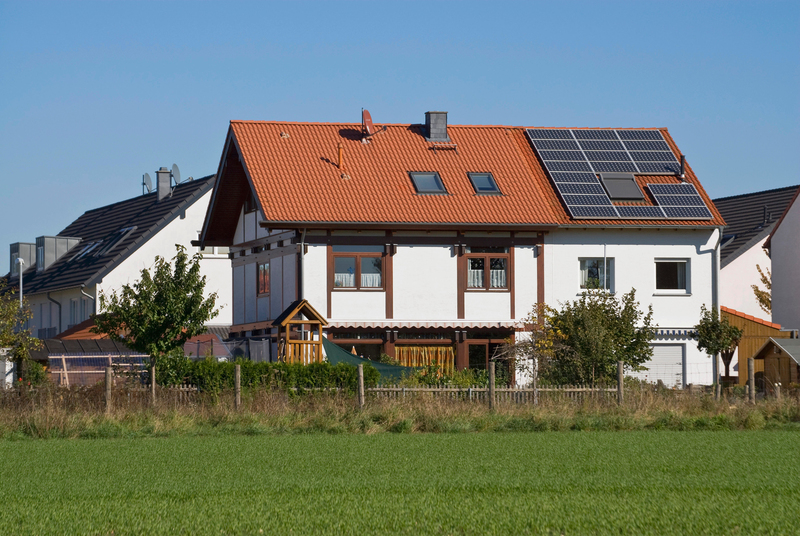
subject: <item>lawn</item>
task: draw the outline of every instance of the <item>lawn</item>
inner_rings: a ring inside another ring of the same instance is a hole
[[[327,434],[70,440],[0,441],[4,471],[0,485],[0,530],[7,534],[132,534],[175,533],[210,534],[358,534],[373,533],[440,534],[612,533],[637,534],[792,534],[800,530],[800,433],[788,431],[728,432],[592,432],[332,435]]]

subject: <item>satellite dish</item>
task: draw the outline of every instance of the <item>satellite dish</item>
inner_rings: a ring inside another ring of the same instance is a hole
[[[172,169],[172,176],[174,179],[176,185],[180,183],[181,181],[179,168],[178,168],[177,164],[173,164]]]
[[[368,110],[362,108],[362,126],[363,130],[368,137],[370,137],[375,134],[375,130],[371,116]]]
[[[152,181],[150,176],[148,172],[143,175],[143,190],[146,188],[148,194],[149,193],[153,191]],[[145,192],[143,191],[143,195]]]

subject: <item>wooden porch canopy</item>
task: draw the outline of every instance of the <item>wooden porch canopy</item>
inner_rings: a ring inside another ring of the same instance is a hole
[[[328,325],[328,321],[310,305],[307,300],[303,299],[294,302],[276,318],[272,322],[273,326],[278,327],[280,340],[280,349],[279,354],[281,359],[288,363],[299,363],[306,364],[323,362],[322,339],[322,328]],[[300,327],[304,325],[308,326],[309,339],[292,339],[292,327]],[[313,335],[316,331],[316,339]]]

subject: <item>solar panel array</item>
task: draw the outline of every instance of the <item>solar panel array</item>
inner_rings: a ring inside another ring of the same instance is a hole
[[[631,205],[623,206],[614,206],[597,176],[601,173],[630,173],[638,175],[674,175],[680,173],[680,164],[659,130],[636,130],[526,129],[527,134],[547,170],[572,217],[578,219],[712,219],[712,215],[692,184],[658,185],[647,184],[660,206]],[[660,186],[679,187],[674,190],[659,190]]]

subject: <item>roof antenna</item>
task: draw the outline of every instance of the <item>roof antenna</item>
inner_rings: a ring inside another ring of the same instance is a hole
[[[680,161],[680,178],[685,181],[685,155],[681,154]]]

